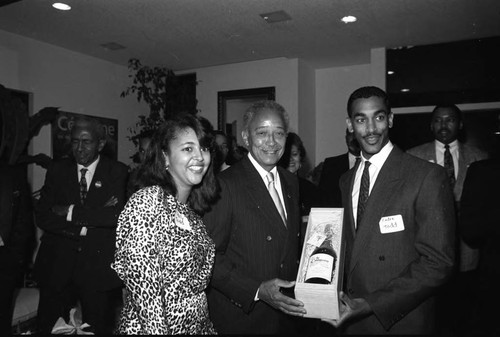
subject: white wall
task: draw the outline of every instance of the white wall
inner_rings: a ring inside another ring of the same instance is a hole
[[[128,133],[127,128],[133,125],[140,114],[147,114],[149,110],[147,105],[137,103],[135,97],[120,98],[120,94],[130,83],[127,68],[51,45],[6,32],[0,30],[0,83],[7,87],[33,93],[33,113],[37,112],[44,107],[51,106],[59,107],[64,111],[72,112],[118,119],[118,160],[127,164],[131,163],[129,157],[135,152],[133,145],[127,138]],[[34,154],[41,153],[51,154],[50,126],[45,126],[37,137],[32,140],[30,146],[30,153]],[[45,170],[33,164],[30,173],[33,191],[39,188],[43,185]]]
[[[299,61],[298,103],[299,107],[298,114],[298,128],[297,132],[301,139],[306,150],[306,160],[299,174],[305,174],[311,170],[314,166],[316,153],[316,124],[317,120],[316,115],[316,77],[315,70],[306,63],[302,61]]]
[[[198,109],[200,109],[200,114],[208,119],[217,129],[217,95],[219,91],[223,91],[245,89],[274,86],[276,89],[276,101],[285,107],[290,117],[290,129],[296,131],[298,127],[298,59],[275,58],[264,60],[232,64],[187,70],[182,73],[196,73],[198,84],[196,89],[198,102]]]
[[[327,157],[338,155],[346,152],[345,135],[347,110],[346,107],[348,97],[353,91],[362,86],[371,85],[371,69],[370,65],[355,65],[357,66],[340,67],[316,70],[316,165]]]

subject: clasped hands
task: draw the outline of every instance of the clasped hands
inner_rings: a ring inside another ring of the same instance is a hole
[[[67,216],[69,209],[69,205],[53,205],[51,209],[56,215],[61,216]],[[111,196],[106,202],[103,207],[111,207],[115,206],[118,202],[118,200],[116,196]]]
[[[287,281],[276,278],[268,281],[262,282],[259,287],[258,294],[259,300],[261,300],[272,306],[274,308],[280,310],[285,313],[291,315],[298,316],[302,316],[307,312],[304,308],[304,304],[302,302],[285,295],[280,292],[280,288],[290,288],[295,285],[295,281]]]

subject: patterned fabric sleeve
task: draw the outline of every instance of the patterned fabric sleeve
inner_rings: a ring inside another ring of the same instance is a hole
[[[124,283],[128,292],[129,300],[135,309],[141,328],[141,333],[148,334],[169,334],[168,324],[164,310],[163,295],[163,288],[161,283],[160,264],[158,257],[157,237],[160,226],[157,222],[161,205],[158,195],[159,189],[147,188],[134,194],[129,200],[118,220],[116,250],[114,268]]]

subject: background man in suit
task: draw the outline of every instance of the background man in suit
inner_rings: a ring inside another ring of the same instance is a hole
[[[111,290],[120,287],[120,281],[110,266],[113,259],[115,244],[115,230],[117,218],[125,203],[127,176],[127,167],[123,164],[99,155],[106,143],[104,129],[96,119],[77,119],[71,131],[71,146],[74,159],[64,159],[55,163],[49,168],[36,212],[37,225],[44,231],[35,266],[35,271],[40,289],[40,299],[38,313],[40,333],[49,333],[59,316],[67,319],[69,308],[75,304],[67,302],[71,294],[74,290],[82,308],[83,321],[89,324],[95,333],[111,333],[114,312],[110,305]]]
[[[463,143],[458,140],[460,131],[463,130],[463,121],[461,109],[454,105],[439,105],[433,109],[430,127],[435,139],[434,141],[409,149],[408,153],[425,160],[439,164],[447,170],[454,194],[456,210],[458,217],[462,190],[467,170],[470,164],[476,161],[487,158],[487,153],[475,147]],[[443,329],[456,333],[460,332],[470,320],[472,313],[476,310],[465,311],[460,308],[464,305],[472,309],[477,296],[473,290],[477,281],[477,269],[479,258],[479,250],[471,248],[462,240],[457,238],[458,243],[457,260],[457,266],[458,272],[444,289],[440,313],[444,316],[439,319]],[[447,153],[446,147],[448,147],[451,160],[446,161]]]
[[[301,302],[282,294],[279,290],[292,288],[297,274],[299,231],[299,193],[297,179],[291,173],[275,165],[283,154],[288,128],[288,117],[283,107],[274,101],[262,101],[252,105],[245,113],[242,136],[249,151],[248,155],[218,175],[221,188],[221,198],[209,213],[205,214],[204,221],[216,245],[216,256],[211,285],[208,295],[210,315],[217,331],[223,334],[259,334],[294,333],[293,317],[286,314],[301,316],[305,311]],[[267,180],[270,172],[274,177],[274,183]]]
[[[338,156],[326,158],[322,166],[319,184],[320,191],[323,197],[324,207],[342,207],[341,193],[339,185],[340,177],[347,171],[355,166],[357,160],[359,160],[360,152],[360,147],[353,133],[346,129],[345,139],[348,150],[348,152]]]
[[[346,237],[344,280],[344,291],[339,294],[342,302],[340,320],[330,322],[336,326],[344,326],[347,334],[428,334],[433,332],[434,308],[433,294],[447,279],[451,273],[454,261],[454,230],[453,197],[443,168],[406,154],[389,141],[388,132],[393,123],[393,117],[386,92],[376,87],[362,87],[353,92],[349,98],[347,106],[348,113],[347,124],[349,131],[354,132],[362,150],[361,163],[343,175],[340,182],[345,213],[343,230]]]

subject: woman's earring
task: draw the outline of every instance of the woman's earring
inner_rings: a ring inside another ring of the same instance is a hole
[[[166,169],[168,172],[169,168],[169,165],[166,165]]]

